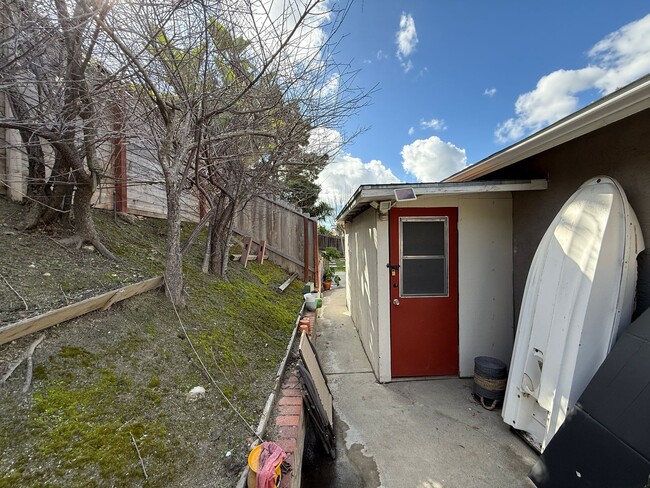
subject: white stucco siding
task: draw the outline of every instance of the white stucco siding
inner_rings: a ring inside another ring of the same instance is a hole
[[[459,336],[460,376],[473,376],[474,358],[478,356],[491,356],[502,360],[508,364],[511,356],[514,337],[513,310],[512,209],[511,194],[481,194],[461,197],[459,208]]]
[[[375,375],[379,378],[379,340],[378,317],[378,279],[377,272],[378,268],[377,245],[377,224],[376,213],[375,209],[369,209],[354,220],[346,225],[347,289],[348,307]]]

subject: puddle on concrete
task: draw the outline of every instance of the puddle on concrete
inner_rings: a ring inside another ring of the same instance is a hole
[[[336,446],[336,459],[332,460],[330,456],[325,453],[320,440],[313,429],[308,428],[305,443],[303,459],[302,478],[301,485],[310,488],[366,487],[367,488],[378,488],[380,484],[377,466],[374,460],[362,453],[363,446],[357,443],[352,445],[350,450],[346,449],[345,437],[350,427],[335,414]]]

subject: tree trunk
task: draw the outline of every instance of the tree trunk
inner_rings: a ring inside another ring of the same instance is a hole
[[[183,279],[182,259],[181,244],[181,213],[180,190],[178,187],[178,182],[171,181],[167,178],[166,186],[167,194],[167,252],[165,278],[167,294],[171,301],[177,306],[185,306],[183,291],[184,284]]]
[[[210,259],[210,265],[209,269],[210,273],[218,275],[225,278],[227,270],[230,239],[232,235],[232,223],[234,215],[234,203],[225,195],[221,193],[216,203],[217,208],[210,226],[211,237],[210,242],[211,246]]]
[[[56,152],[54,165],[50,177],[46,183],[41,186],[41,192],[39,196],[34,196],[30,210],[21,227],[21,230],[28,230],[40,225],[47,225],[57,223],[63,223],[63,218],[70,209],[74,187],[73,182],[70,177],[70,171],[64,167],[62,157],[58,150]]]

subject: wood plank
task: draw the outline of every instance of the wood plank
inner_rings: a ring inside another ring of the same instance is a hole
[[[240,262],[244,265],[245,268],[247,266],[248,258],[250,253],[252,241],[252,239],[250,236],[246,236],[243,238],[243,242],[242,253],[240,258]]]
[[[0,345],[24,336],[77,317],[84,314],[101,309],[112,304],[164,285],[164,278],[160,276],[99,295],[58,309],[5,326],[0,328]]]
[[[307,334],[303,333],[299,345],[299,352],[302,359],[313,380],[316,387],[317,393],[326,415],[330,426],[333,426],[333,397],[330,391],[326,377],[323,373],[315,351]]]
[[[293,281],[297,278],[298,274],[299,273],[293,273],[286,281],[279,286],[279,291],[284,292]]]
[[[304,265],[303,261],[292,256],[282,251],[278,248],[272,246],[267,243],[266,250],[268,251],[267,255],[272,254],[278,256],[291,262],[301,267],[305,266]],[[243,235],[242,232],[236,229],[233,229],[234,232],[239,235]],[[242,255],[236,254],[237,257],[232,259],[238,260]],[[253,243],[257,243],[258,241],[252,240]],[[311,267],[309,271],[312,271]]]
[[[241,254],[234,254],[230,255],[230,260],[237,261],[241,261]],[[255,254],[252,254],[248,256],[248,261],[254,261],[259,260],[259,255]],[[264,256],[264,259],[268,259],[268,254]]]

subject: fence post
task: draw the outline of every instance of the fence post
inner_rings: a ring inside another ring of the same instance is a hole
[[[259,246],[259,251],[258,255],[257,260],[260,264],[264,264],[264,256],[266,252],[266,240],[261,240]]]
[[[316,220],[312,221],[313,227],[313,231],[312,235],[313,239],[313,252],[314,274],[314,281],[316,289],[320,289],[320,280],[321,278],[318,267],[319,250],[318,235],[318,224]]]
[[[303,253],[304,257],[303,261],[304,265],[304,282],[308,282],[309,280],[309,234],[308,219],[303,215],[303,231],[304,237],[303,241],[304,245],[303,246],[304,248]]]
[[[115,203],[114,208],[119,212],[128,212],[127,198],[127,161],[126,148],[124,136],[125,122],[125,98],[124,89],[121,89],[119,101],[113,104],[113,115],[114,119],[113,124],[114,135],[113,140],[113,152],[112,156],[115,181]]]

